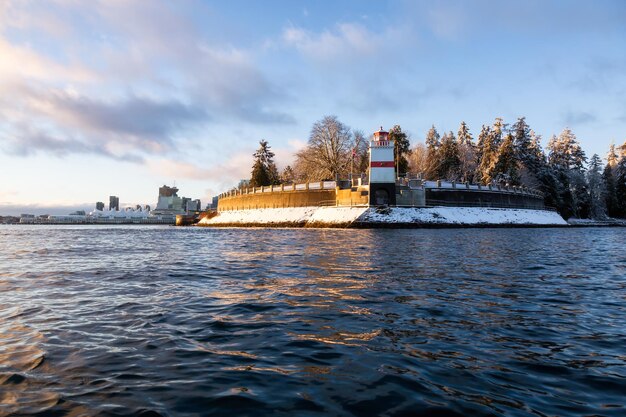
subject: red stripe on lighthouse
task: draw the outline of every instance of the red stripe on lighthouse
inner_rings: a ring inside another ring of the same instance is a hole
[[[394,162],[392,161],[372,161],[370,165],[371,168],[394,168],[395,166]]]

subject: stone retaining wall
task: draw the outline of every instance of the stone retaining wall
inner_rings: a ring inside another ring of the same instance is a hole
[[[505,192],[501,192],[486,190],[479,191],[473,190],[434,188],[426,188],[426,206],[456,206],[479,207],[496,207],[513,208],[544,209],[544,201],[542,196],[528,194]]]
[[[329,190],[325,189],[310,190],[280,191],[246,194],[239,194],[220,198],[218,201],[218,211],[243,210],[251,209],[272,208],[299,207],[314,206],[335,205],[336,197],[336,192],[334,188]]]

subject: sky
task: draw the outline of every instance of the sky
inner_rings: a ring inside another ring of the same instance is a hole
[[[250,176],[253,154],[262,138],[270,142],[279,169],[291,163],[295,152],[306,145],[312,124],[327,115],[336,115],[344,124],[367,133],[399,124],[415,145],[433,124],[440,132],[455,131],[464,120],[476,138],[482,124],[491,124],[497,116],[511,124],[523,115],[532,129],[547,141],[566,127],[572,129],[589,157],[595,152],[604,157],[610,143],[622,144],[626,139],[626,1],[574,1],[416,1],[313,1],[89,0],[0,0],[0,215],[26,213],[65,213],[77,209],[93,210],[96,201],[108,202],[108,195],[118,195],[122,206],[156,203],[159,185],[177,185],[180,195],[200,199],[204,202]]]

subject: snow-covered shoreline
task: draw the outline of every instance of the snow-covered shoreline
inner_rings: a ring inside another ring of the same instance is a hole
[[[295,207],[293,208],[281,208],[227,211],[209,219],[202,219],[197,225],[218,227],[229,226],[294,227],[496,227],[545,226],[568,226],[567,222],[556,212],[541,210],[493,208],[443,207],[420,208],[404,207],[375,208],[371,207]]]

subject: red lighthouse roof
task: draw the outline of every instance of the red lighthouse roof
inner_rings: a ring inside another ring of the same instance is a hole
[[[389,132],[383,130],[383,129],[382,125],[379,130],[379,131],[374,132],[374,140],[379,141],[387,141],[388,139]]]

